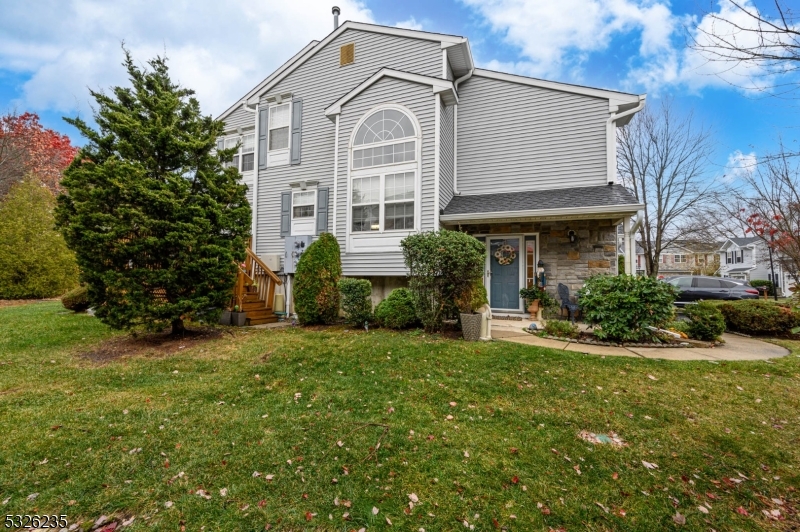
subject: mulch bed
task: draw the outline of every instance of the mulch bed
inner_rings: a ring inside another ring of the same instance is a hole
[[[187,329],[183,335],[173,336],[168,331],[157,333],[121,336],[109,339],[88,351],[78,355],[96,363],[104,363],[131,356],[144,355],[168,356],[189,349],[231,333],[219,328],[202,328],[198,329]]]
[[[602,341],[595,338],[593,333],[581,332],[579,338],[564,338],[548,335],[542,335],[543,338],[582,344],[606,346],[633,347],[670,348],[712,347],[719,344],[711,342],[702,342],[695,340],[682,339],[668,340],[659,343],[651,342],[629,342],[619,343]],[[536,332],[531,332],[531,334],[536,334]]]
[[[45,302],[60,301],[60,298],[53,298],[49,299],[29,299],[7,300],[0,300],[0,308],[5,307],[17,306]]]

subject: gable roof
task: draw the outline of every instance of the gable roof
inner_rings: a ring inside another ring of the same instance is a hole
[[[745,237],[743,238],[728,238],[722,245],[719,251],[724,251],[731,247],[731,245],[735,245],[738,247],[745,247],[755,243],[761,239],[758,237]]]
[[[331,118],[340,113],[343,106],[353,98],[384,77],[388,77],[431,86],[433,94],[441,94],[444,105],[449,106],[458,103],[458,98],[453,83],[449,80],[427,76],[385,68],[383,68],[375,74],[344,95],[331,105],[325,109],[325,115]]]
[[[509,217],[544,216],[560,213],[580,214],[584,213],[589,214],[635,212],[644,207],[627,188],[620,185],[602,185],[595,186],[490,194],[454,196],[448,204],[440,218],[443,221],[457,221],[471,219],[488,219],[505,216]]]
[[[466,38],[458,36],[362,23],[347,21],[313,47],[303,52],[293,61],[289,67],[274,75],[248,93],[244,98],[249,105],[255,105],[261,95],[267,92],[275,85],[281,81],[293,71],[321,50],[329,43],[347,30],[355,30],[409,38],[440,42],[442,49],[446,51],[455,76],[463,75],[474,67],[471,52]]]

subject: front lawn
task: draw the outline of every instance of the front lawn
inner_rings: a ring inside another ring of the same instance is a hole
[[[789,344],[793,355],[770,363],[665,362],[632,358],[604,358],[500,342],[470,344],[411,332],[369,331],[241,330],[207,341],[120,357],[90,357],[113,334],[91,316],[66,314],[57,302],[0,308],[0,502],[5,514],[67,514],[71,523],[93,521],[102,515],[135,519],[127,530],[329,530],[388,529],[424,531],[467,529],[663,530],[754,530],[796,527],[800,460],[800,343]],[[617,433],[628,446],[593,445],[577,437],[582,430]]]

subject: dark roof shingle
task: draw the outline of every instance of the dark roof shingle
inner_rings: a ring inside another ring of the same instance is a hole
[[[620,185],[603,185],[597,186],[527,191],[506,193],[454,196],[444,210],[443,216],[453,215],[558,209],[569,208],[621,206],[639,203],[631,192],[626,188]]]

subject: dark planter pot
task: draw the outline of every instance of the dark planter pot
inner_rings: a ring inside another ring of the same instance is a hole
[[[224,325],[231,325],[231,311],[229,310],[223,310],[220,316],[219,323],[219,324]]]
[[[245,326],[246,322],[246,312],[231,312],[232,321],[232,325],[240,327]]]
[[[471,314],[461,313],[460,315],[462,327],[462,334],[465,341],[478,341],[480,338],[482,314]]]

